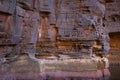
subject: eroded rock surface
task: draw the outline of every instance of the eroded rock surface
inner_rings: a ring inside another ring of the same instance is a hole
[[[53,62],[56,61],[54,64],[49,64],[55,67],[57,71],[61,71],[62,70],[57,70],[57,66],[61,65],[63,66],[59,69],[63,69],[67,70],[67,68],[65,68],[66,64],[62,65],[62,62],[62,61],[67,60],[75,59],[76,60],[80,60],[77,62],[80,62],[85,59],[85,60],[88,59],[93,65],[94,67],[96,64],[97,68],[93,67],[92,68],[96,69],[96,73],[98,70],[103,71],[102,76],[103,78],[104,73],[104,69],[107,70],[109,61],[108,63],[106,56],[109,52],[110,48],[109,40],[110,42],[109,33],[114,32],[119,32],[120,17],[119,12],[120,14],[119,5],[120,4],[119,0],[64,0],[0,0],[0,58],[1,70],[8,70],[10,67],[10,72],[8,71],[7,73],[3,71],[2,73],[8,74],[13,73],[17,75],[17,74],[21,76],[21,74],[19,74],[19,71],[17,72],[16,66],[20,68],[21,72],[23,74],[22,70],[23,71],[28,69],[25,67],[30,67],[28,71],[25,72],[30,75],[34,72],[38,75],[41,68],[45,63],[43,64],[39,63],[43,60],[48,60],[48,62],[52,60]],[[21,60],[21,58],[19,61],[19,55],[20,57],[22,53],[24,53],[29,54],[28,58],[32,58],[32,61],[30,61],[26,58]],[[66,66],[72,66],[77,65],[74,67],[79,67],[78,63],[74,62],[74,64],[65,62],[69,65]],[[30,65],[34,65],[34,69],[30,68],[33,67]],[[87,73],[81,73],[81,75],[82,75]],[[33,63],[35,59],[36,63]],[[71,78],[67,77],[69,78],[67,79],[73,79]],[[76,70],[72,70],[72,71],[76,71],[77,69]],[[60,62],[61,64],[57,64]],[[87,64],[88,66],[91,64]],[[80,72],[82,71],[77,70]],[[49,67],[49,65],[46,66]],[[90,74],[89,71],[88,74]],[[34,71],[31,70],[36,70]],[[94,74],[94,69],[93,72]]]

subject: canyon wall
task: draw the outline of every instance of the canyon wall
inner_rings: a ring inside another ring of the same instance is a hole
[[[107,54],[107,52],[109,49],[109,45],[108,40],[109,42],[109,37],[106,30],[105,31],[105,26],[103,23],[103,17],[104,19],[106,9],[105,8],[105,1],[103,0],[94,0],[96,1],[89,0],[91,1],[85,0],[78,0],[74,1],[64,0],[35,0],[27,1],[29,0],[16,0],[8,1],[10,0],[5,0],[0,2],[0,17],[1,15],[0,20],[1,20],[0,25],[1,30],[0,35],[0,45],[1,57],[8,56],[17,55],[21,53],[27,53],[31,54],[40,53],[59,54],[59,53],[76,55],[76,54],[80,55],[80,57],[86,56],[87,57],[91,56],[92,52],[91,51],[95,45],[99,44],[99,46],[103,47],[103,53]]]
[[[7,63],[11,63],[15,61],[20,60],[19,57],[20,55],[27,54],[30,56],[50,56],[55,56],[55,58],[60,59],[91,59],[97,56],[102,58],[108,54],[110,49],[110,45],[109,43],[110,39],[109,37],[109,33],[118,32],[120,31],[119,25],[120,23],[120,12],[119,8],[120,8],[119,4],[120,4],[119,0],[65,0],[0,0],[0,63],[2,64]],[[35,70],[35,73],[40,73],[36,71],[36,70],[40,66],[36,63],[37,67]],[[29,60],[25,58],[25,61]],[[24,63],[24,61],[23,57],[22,59]],[[18,63],[16,61],[16,63],[14,65]],[[106,68],[105,65],[104,68]]]

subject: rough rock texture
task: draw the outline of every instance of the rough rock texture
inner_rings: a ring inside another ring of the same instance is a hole
[[[0,0],[0,63],[3,69],[6,64],[6,70],[8,69],[6,63],[7,64],[11,66],[14,64],[13,68],[20,61],[18,56],[21,56],[22,53],[27,53],[33,60],[26,62],[28,63],[27,67],[34,60],[39,63],[39,68],[44,65],[40,63],[43,59],[47,60],[52,59],[53,61],[57,59],[59,61],[55,63],[55,66],[60,64],[57,64],[63,60],[64,63],[64,60],[77,59],[82,59],[78,61],[80,62],[82,60],[87,59],[94,62],[93,64],[97,66],[97,70],[104,71],[101,73],[103,78],[104,75],[109,75],[109,71],[105,71],[104,69],[108,68],[108,61],[106,57],[105,59],[106,56],[109,52],[110,46],[112,43],[109,44],[109,33],[118,32],[120,31],[119,27],[120,21],[120,9],[119,11],[120,5],[120,1],[118,0],[64,0]],[[9,73],[11,73],[15,72],[15,74],[19,73],[16,69]],[[76,67],[80,66],[75,62],[74,61],[75,64],[69,66],[71,66],[77,65],[74,67]],[[66,65],[65,63],[61,69],[63,69]],[[22,64],[20,65],[26,66],[25,64],[20,63]],[[40,72],[36,72],[38,76],[38,74]],[[68,65],[72,63],[68,63],[67,67]],[[71,79],[73,78],[67,78],[69,79],[67,80]],[[26,73],[29,74],[29,71]],[[84,73],[85,72],[81,73],[83,75]],[[38,66],[37,64],[34,65]],[[54,66],[53,64],[50,65]],[[89,64],[86,65],[89,66]],[[20,67],[19,64],[18,67]],[[66,67],[65,70],[67,70]],[[59,68],[58,71],[60,71]],[[12,62],[15,61],[17,62]],[[9,69],[12,70],[11,68]],[[94,69],[93,72],[94,74]],[[7,74],[6,72],[5,75]]]
[[[18,56],[16,60],[11,62],[12,63],[6,62],[0,65],[0,80],[40,80],[40,72],[39,63],[38,62],[31,59],[28,55],[29,54],[20,54],[22,55]]]
[[[85,0],[75,0],[77,1],[61,0],[29,0],[31,1],[25,0],[17,0],[13,1],[6,0],[2,1],[1,0],[0,9],[0,18],[1,22],[0,23],[1,27],[0,38],[1,52],[3,55],[8,54],[8,55],[24,53],[35,54],[36,52],[36,46],[37,48],[37,53],[63,53],[70,54],[68,53],[75,54],[80,54],[85,53],[79,57],[86,55],[89,57],[92,52],[90,50],[95,46],[94,42],[96,42],[100,44],[103,48],[104,53],[106,54],[109,49],[109,45],[108,41],[109,41],[107,33],[104,28],[103,21],[103,20],[105,13],[105,1],[103,0],[89,0],[91,1]],[[5,10],[1,8],[5,6]],[[6,3],[10,3],[9,5]],[[36,45],[37,42],[37,47]]]
[[[120,59],[119,61],[120,57],[119,59],[120,54],[119,56],[120,50],[120,46],[119,48],[120,41],[119,43],[120,39],[120,35],[119,37],[120,33],[120,9],[119,11],[120,7],[120,1],[118,0],[106,0],[106,12],[104,22],[106,26],[106,30],[108,30],[110,38],[110,48],[111,46],[110,55],[108,57],[110,64],[110,69],[109,67],[112,76],[109,78],[112,80],[119,80],[120,78],[118,74],[120,74],[120,68],[119,70],[120,64]]]
[[[119,11],[120,5],[120,1],[118,0],[106,0],[106,10],[105,19],[104,19],[106,27],[108,31],[108,32],[112,33],[113,32],[119,32],[120,30],[120,26],[119,28],[120,24],[120,9]]]

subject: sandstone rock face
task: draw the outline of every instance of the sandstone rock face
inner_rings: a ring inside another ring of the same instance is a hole
[[[18,56],[16,60],[11,62],[12,63],[6,62],[0,65],[0,80],[40,80],[40,74],[39,76],[40,72],[39,63],[31,59],[28,55],[29,54],[22,54]]]
[[[11,1],[7,0],[5,1],[1,1],[0,8],[0,21],[1,19],[0,26],[0,45],[5,47],[4,50],[2,48],[0,49],[3,54],[11,55],[11,53],[13,53],[17,54],[24,53],[35,54],[36,52],[36,47],[37,49],[37,53],[57,53],[70,54],[68,53],[75,54],[73,53],[78,54],[79,52],[79,55],[83,53],[80,57],[85,55],[89,57],[92,52],[90,51],[93,47],[94,46],[94,42],[96,42],[103,46],[103,50],[106,55],[109,49],[109,45],[108,41],[109,41],[107,33],[105,30],[103,23],[103,19],[105,14],[105,1],[103,0],[94,0],[96,1],[89,0],[91,1],[85,0],[78,0],[74,1],[64,0],[29,0],[31,1],[25,0],[19,0]],[[1,8],[5,7],[5,9]],[[10,48],[9,50],[7,49]],[[7,50],[9,51],[4,51]]]
[[[119,4],[120,6],[120,4],[119,0],[106,0],[106,8],[105,21],[104,19],[106,27],[108,31],[108,32],[112,33],[110,32],[119,32],[120,31],[119,27],[120,23],[120,13],[119,15],[120,11],[119,8],[120,8]],[[114,27],[114,28],[113,29],[113,27]]]
[[[50,8],[48,9],[47,7],[47,10],[51,9],[52,12],[43,10],[41,10],[41,14],[39,32],[38,40],[37,45],[37,53],[53,53],[57,54],[61,53],[62,54],[77,55],[77,57],[82,58],[91,57],[93,48],[94,48],[94,42],[98,43],[95,45],[101,45],[103,48],[103,52],[101,53],[107,54],[109,50],[109,45],[108,40],[109,42],[109,37],[106,30],[105,29],[105,25],[103,25],[103,20],[105,13],[105,2],[104,0],[98,1],[100,0],[91,1],[93,0],[87,1],[89,0],[78,0],[74,1],[64,0],[56,0],[51,2],[53,2],[53,3],[51,7],[49,6],[45,6]],[[46,4],[48,5],[47,2]]]
[[[119,75],[120,70],[119,69],[120,65],[119,64],[119,56],[120,56],[119,54],[120,50],[119,46],[120,42],[119,44],[120,36],[119,38],[120,32],[119,34],[120,28],[119,30],[120,26],[120,9],[119,11],[120,5],[119,7],[120,3],[118,0],[106,0],[106,12],[104,22],[106,26],[106,30],[108,30],[110,38],[110,45],[111,49],[110,52],[110,56],[108,56],[108,57],[110,64],[110,69],[109,67],[112,76],[109,78],[112,80],[118,80],[120,79],[118,73]]]
[[[93,61],[96,59],[95,63],[99,61],[103,63],[104,61],[103,56],[106,56],[109,52],[110,47],[109,42],[110,38],[109,37],[109,33],[114,32],[119,32],[120,16],[119,4],[120,4],[119,0],[65,0],[0,0],[0,64],[6,65],[6,62],[10,63],[17,60],[19,55],[21,55],[21,53],[26,53],[33,56],[34,55],[39,56],[44,55],[44,59],[46,59],[46,55],[49,56],[55,56],[54,58],[58,60],[75,59],[87,59],[91,60],[94,59]],[[101,69],[106,68],[107,63],[105,60],[105,65],[103,65]],[[42,60],[40,58],[40,60],[35,58],[38,62]],[[97,55],[100,59],[96,58]],[[101,63],[97,63],[100,64],[101,66]]]

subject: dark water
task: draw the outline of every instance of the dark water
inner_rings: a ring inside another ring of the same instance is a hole
[[[119,51],[115,50],[117,51],[112,52],[112,54],[110,54],[110,56],[108,58],[110,62],[110,66],[109,69],[111,74],[110,79],[111,80],[120,80],[120,49]]]
[[[110,64],[110,74],[111,72],[110,80],[120,80],[120,64],[118,63],[114,64]]]

